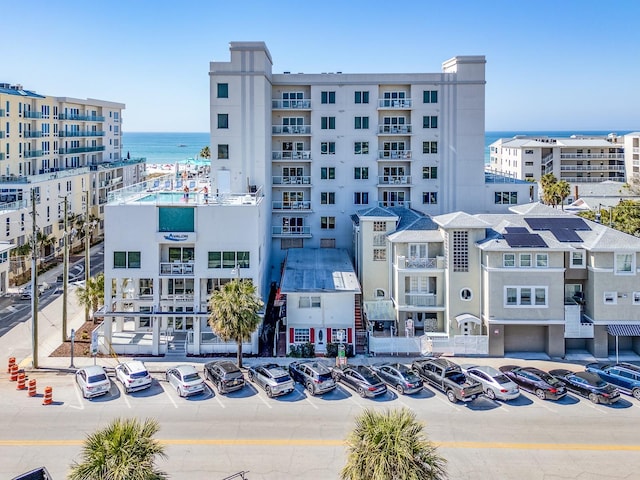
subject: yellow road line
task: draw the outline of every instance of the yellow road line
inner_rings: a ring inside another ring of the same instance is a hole
[[[551,450],[574,451],[640,451],[640,445],[598,444],[558,443],[526,443],[445,441],[433,443],[442,448],[459,449],[495,449],[518,450]],[[345,446],[345,442],[341,440],[299,439],[159,439],[161,443],[167,445],[194,445],[243,446],[299,446],[322,447],[334,447]],[[64,440],[59,438],[50,440],[0,440],[0,447],[21,446],[31,447],[52,446],[81,446],[84,441],[75,439]]]

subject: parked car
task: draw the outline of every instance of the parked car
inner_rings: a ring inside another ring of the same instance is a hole
[[[640,401],[640,367],[627,363],[621,363],[600,365],[594,362],[585,366],[586,371],[598,374],[601,378],[617,387],[621,391],[632,396]]]
[[[388,385],[396,389],[399,395],[415,393],[423,389],[423,382],[421,378],[413,372],[410,368],[403,364],[399,363],[384,363],[371,366],[372,370]]]
[[[482,385],[485,395],[492,400],[496,399],[506,401],[516,399],[520,394],[520,390],[517,384],[512,381],[508,377],[498,370],[490,366],[478,365],[463,365],[462,370],[467,376],[477,381]]]
[[[276,364],[266,363],[268,364],[261,364],[249,367],[248,372],[248,376],[249,380],[262,387],[265,391],[268,397],[283,395],[293,391],[295,386],[294,382],[287,372],[280,366]]]
[[[142,390],[150,387],[152,383],[152,379],[143,362],[135,360],[118,364],[115,368],[116,379],[120,381],[126,393]]]
[[[245,380],[242,372],[233,362],[226,360],[208,362],[204,367],[204,376],[214,384],[218,393],[223,394],[239,390],[243,388],[245,384]]]
[[[336,382],[341,382],[355,391],[363,398],[367,397],[371,398],[387,393],[387,387],[380,378],[370,367],[359,365],[347,365],[332,368],[332,376]]]
[[[32,288],[31,283],[20,289],[20,299],[30,300],[32,297]],[[37,289],[38,293],[39,298],[47,289],[51,288],[49,284],[45,282],[39,284]]]
[[[499,368],[505,375],[516,383],[521,388],[535,394],[538,398],[543,399],[557,400],[565,396],[567,392],[563,382],[554,376],[548,373],[534,367],[521,367],[513,365],[507,365]]]
[[[574,372],[564,369],[557,369],[549,371],[549,373],[560,379],[565,385],[568,391],[587,398],[594,403],[612,404],[619,400],[620,396],[620,392],[617,388],[603,380],[598,374],[586,371],[582,372]]]
[[[462,371],[459,365],[445,358],[426,358],[417,360],[412,363],[412,368],[420,377],[431,385],[445,393],[450,402],[455,403],[458,401],[468,402],[473,400],[479,395],[483,393],[482,385],[478,382],[467,377]]]
[[[293,380],[302,384],[311,395],[322,394],[334,390],[337,386],[331,374],[331,370],[325,365],[316,361],[294,361],[289,366],[289,373]]]
[[[111,383],[103,367],[97,365],[93,365],[77,369],[75,377],[76,381],[82,392],[84,398],[90,398],[103,395],[109,392],[111,385]]]
[[[194,366],[185,364],[168,369],[165,374],[167,382],[175,388],[180,397],[183,397],[204,392],[205,390],[205,384],[203,379],[199,374]]]

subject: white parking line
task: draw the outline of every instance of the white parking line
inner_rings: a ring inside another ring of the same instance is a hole
[[[80,406],[70,405],[70,407],[78,409],[84,409],[84,405],[82,396],[80,392],[80,387],[76,384],[78,383],[74,383],[74,388],[79,405]]]
[[[265,399],[262,396],[259,390],[257,389],[256,388],[257,392],[257,396],[267,407],[271,409],[273,408],[271,404]]]
[[[176,409],[179,407],[172,397],[170,393],[167,389],[162,382],[158,382],[161,387],[169,399]]]
[[[318,410],[318,406],[313,402],[311,401],[310,397],[305,394],[306,395],[303,395],[306,401],[317,410]]]
[[[220,395],[219,393],[215,394],[213,393],[213,389],[211,390],[213,397],[222,408],[226,408],[226,407],[222,401],[220,399]]]
[[[125,392],[121,390],[121,395],[123,398],[128,408],[130,409],[132,408],[127,395],[126,392]],[[116,386],[119,390],[119,385],[117,385]]]
[[[436,394],[435,397],[436,398],[443,403],[450,406],[450,407],[459,412],[461,409],[459,408],[454,404],[441,396]]]

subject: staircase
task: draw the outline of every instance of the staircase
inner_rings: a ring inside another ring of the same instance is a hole
[[[178,332],[167,338],[167,349],[166,356],[184,357],[187,355],[186,348],[186,340],[187,336],[186,332]]]
[[[361,306],[362,298],[360,294],[356,294],[354,302],[354,311],[355,333],[355,354],[362,354],[366,353],[367,347],[367,336],[362,315]]]

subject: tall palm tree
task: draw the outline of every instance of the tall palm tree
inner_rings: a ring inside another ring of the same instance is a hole
[[[96,312],[100,306],[104,303],[104,273],[100,273],[95,277],[90,277],[87,284],[78,288],[76,292],[80,305],[86,308],[92,312]]]
[[[258,313],[264,304],[256,293],[256,289],[252,282],[247,280],[234,279],[223,286],[221,290],[216,290],[209,299],[210,313],[208,321],[213,332],[224,341],[234,340],[237,345],[237,365],[242,368],[242,342],[250,339],[252,334],[259,326],[261,319]]]
[[[121,419],[117,418],[106,427],[91,434],[85,440],[81,455],[81,460],[72,464],[68,479],[73,480],[162,480],[168,478],[167,474],[159,470],[154,464],[156,457],[166,458],[163,445],[152,437],[159,431],[159,425],[156,420],[148,419],[141,423],[138,419]]]
[[[540,180],[540,184],[542,189],[542,199],[544,204],[551,205],[555,205],[555,199],[554,188],[557,181],[556,177],[553,174],[549,173],[542,176]]]
[[[204,146],[199,153],[199,157],[207,159],[209,159],[211,158],[211,154],[209,146]]]
[[[383,411],[365,410],[355,420],[356,426],[347,439],[347,462],[341,473],[341,480],[441,480],[447,478],[445,459],[439,455],[436,447],[426,437],[423,424],[417,420],[414,412],[406,408]]]
[[[39,253],[41,258],[46,257],[48,248],[49,247],[55,244],[55,238],[51,235],[44,234],[42,231],[38,231],[36,235],[36,240],[39,247]]]
[[[554,193],[557,198],[558,202],[561,206],[564,212],[564,200],[569,196],[571,192],[571,188],[568,182],[563,180],[559,180],[553,187]]]

